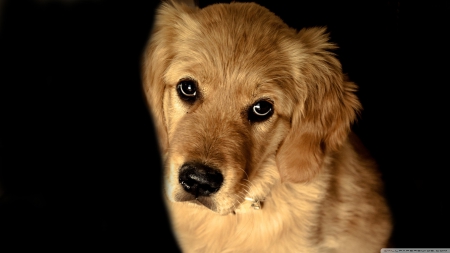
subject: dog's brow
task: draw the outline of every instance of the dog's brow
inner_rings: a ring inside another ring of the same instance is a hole
[[[267,79],[259,83],[258,84],[256,87],[257,90],[261,85],[271,82],[275,80],[284,79],[288,79],[291,77],[283,76],[278,76],[280,77],[276,77],[269,79]]]
[[[272,78],[263,80],[263,81],[258,83],[255,88],[253,93],[252,96],[255,97],[257,96],[256,91],[262,87],[260,86],[262,86],[275,80],[285,79],[289,79],[292,77],[284,76],[280,76]],[[281,84],[279,82],[275,82],[276,85],[281,87]]]

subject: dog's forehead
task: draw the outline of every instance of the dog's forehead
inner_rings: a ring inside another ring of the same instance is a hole
[[[232,3],[230,4],[219,4],[210,6],[200,11],[193,16],[198,25],[189,27],[192,29],[191,38],[184,38],[187,45],[193,53],[197,53],[207,58],[223,68],[230,66],[239,66],[248,69],[255,65],[259,67],[275,63],[280,61],[280,41],[285,41],[286,37],[296,33],[282,22],[283,21],[270,11],[263,7],[252,3]]]
[[[289,57],[280,44],[293,39],[295,31],[284,24],[282,20],[264,7],[250,3],[232,3],[230,4],[218,4],[206,7],[190,15],[188,25],[178,29],[176,33],[174,49],[176,53],[165,76],[168,83],[174,83],[184,77],[191,77],[199,81],[202,88],[209,89],[221,88],[237,94],[254,95],[256,89],[262,92],[276,89],[278,84],[290,79],[292,65],[288,65]]]
[[[265,35],[289,28],[279,17],[269,10],[264,7],[254,3],[238,3],[234,2],[229,4],[215,4],[206,7],[193,14],[193,16],[197,23],[205,28],[209,28],[210,31],[229,33],[228,35],[241,35],[245,33],[258,36]],[[203,28],[201,32],[206,32]],[[274,38],[277,36],[271,36]]]

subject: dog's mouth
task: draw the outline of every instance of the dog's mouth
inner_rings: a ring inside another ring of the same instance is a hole
[[[259,210],[263,208],[264,202],[265,199],[258,199],[254,198],[246,197],[244,201],[243,202],[233,206],[232,208],[217,208],[217,206],[213,201],[209,200],[198,199],[198,198],[185,201],[183,201],[199,207],[206,208],[207,208],[212,211],[221,215],[227,215],[231,214],[235,215],[235,214],[243,212],[247,212],[251,210]]]
[[[215,197],[207,196],[208,197],[200,196],[196,197],[192,195],[183,192],[176,195],[174,201],[179,202],[183,202],[191,204],[200,208],[206,208],[212,211],[221,215],[235,214],[239,212],[246,212],[250,210],[260,210],[263,206],[264,198],[258,198],[246,197],[242,199],[237,200],[232,198],[225,198],[225,202],[232,203],[231,205],[219,205],[217,200]],[[224,200],[223,197],[220,199]]]
[[[215,212],[217,212],[218,209],[217,206],[213,200],[208,197],[204,197],[200,196],[196,197],[192,195],[186,194],[181,194],[184,196],[178,196],[180,197],[176,198],[176,201],[181,202],[186,202],[201,206],[203,206]]]
[[[235,212],[235,209],[239,207],[239,201],[236,200],[230,197],[226,197],[222,196],[218,197],[217,195],[218,193],[212,195],[204,196],[196,196],[186,192],[182,190],[174,196],[173,201],[178,202],[182,202],[187,203],[200,208],[206,208],[213,212],[217,213],[221,215],[227,215]]]

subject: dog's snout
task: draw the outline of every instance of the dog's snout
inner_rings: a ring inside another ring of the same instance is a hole
[[[223,180],[223,176],[219,170],[210,167],[203,164],[197,163],[190,163],[182,166],[179,175],[179,181],[185,191],[195,196],[195,197],[202,196],[208,196],[218,191],[222,184]]]

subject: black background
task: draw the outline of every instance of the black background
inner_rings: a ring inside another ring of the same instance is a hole
[[[7,245],[64,252],[74,249],[149,251],[159,248],[165,252],[177,252],[160,196],[161,176],[153,128],[141,90],[140,71],[140,56],[152,25],[156,1],[29,1],[3,0],[0,10],[0,121],[0,251],[5,252]],[[447,76],[448,68],[448,3],[385,1],[372,2],[316,1],[279,1],[257,1],[276,13],[292,27],[327,26],[332,40],[341,47],[337,51],[345,72],[360,86],[358,94],[365,109],[354,129],[377,161],[386,184],[386,191],[394,216],[395,226],[393,240],[396,247],[450,247],[449,235],[448,170]],[[213,2],[204,0],[199,5],[204,6]]]

